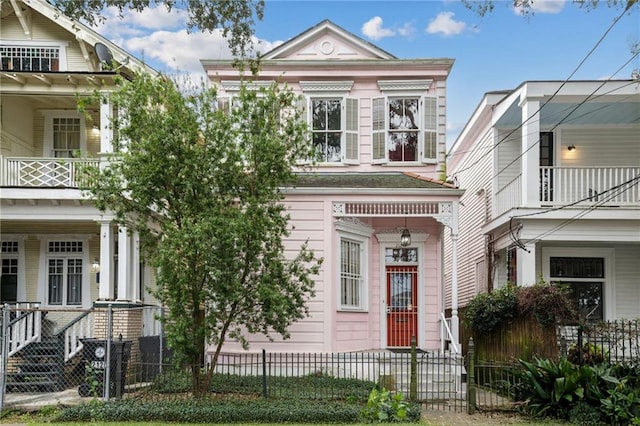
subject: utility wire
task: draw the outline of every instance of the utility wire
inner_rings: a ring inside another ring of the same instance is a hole
[[[640,174],[634,178],[622,184],[613,187],[608,195],[604,198],[588,208],[581,211],[574,216],[564,221],[552,228],[528,240],[528,243],[535,243],[540,241],[547,236],[561,229],[602,206],[618,196],[636,186],[640,183]],[[526,250],[524,247],[524,243],[518,239],[515,245]],[[510,221],[510,228],[512,227],[512,223]],[[528,215],[523,215],[519,217],[524,217]],[[622,188],[626,185],[629,185],[625,188]]]
[[[595,93],[611,80],[611,78],[603,80],[601,84],[584,99],[569,111],[562,119],[555,124],[553,126],[548,132],[552,132],[553,131],[567,120],[576,111],[590,100],[591,100]],[[496,174],[492,176],[492,180],[496,178],[503,172],[521,158],[541,141],[538,138],[537,140],[500,170]],[[618,69],[618,71],[622,69],[636,57],[640,54],[640,52],[635,54],[624,64]],[[624,87],[635,84],[637,82],[631,82],[623,86]],[[619,89],[617,88],[610,91],[612,92]]]
[[[509,138],[510,136],[521,128],[541,111],[559,92],[577,72],[580,68],[604,40],[608,34],[626,13],[632,5],[630,1],[625,10],[620,15],[616,17],[612,23],[596,43],[578,65],[553,94],[550,98],[545,101],[538,109],[538,110],[494,145],[486,152],[474,162],[470,165],[462,169],[455,172],[452,177],[469,169],[478,164],[481,160],[483,158],[494,150],[503,142]],[[637,52],[632,58],[637,56]]]

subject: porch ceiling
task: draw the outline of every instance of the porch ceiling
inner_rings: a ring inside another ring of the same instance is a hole
[[[640,102],[618,101],[610,102],[594,101],[585,103],[575,102],[551,102],[543,106],[540,113],[541,122],[539,126],[548,128],[559,124],[578,125],[591,124],[595,125],[618,124],[640,124]],[[522,114],[521,109],[515,101],[495,124],[500,127],[514,127],[520,125],[522,121]]]

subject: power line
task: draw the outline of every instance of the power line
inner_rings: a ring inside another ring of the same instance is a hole
[[[570,224],[602,206],[618,196],[636,186],[640,183],[640,175],[639,175],[630,180],[607,190],[611,192],[604,198],[598,201],[593,205],[581,211],[574,216],[564,221],[552,228],[528,240],[529,243],[535,243]],[[518,239],[517,240],[516,245],[520,248],[526,249],[524,247],[524,243]],[[512,227],[512,223],[510,221],[510,228]],[[622,188],[626,185],[628,185],[626,188]],[[527,215],[523,215],[519,217],[524,217]]]
[[[549,99],[546,100],[533,114],[505,136],[474,162],[470,165],[462,169],[455,172],[451,177],[463,172],[477,165],[483,158],[494,150],[503,142],[509,138],[510,136],[521,128],[541,111],[559,92],[569,81],[597,48],[601,44],[608,34],[626,13],[630,7],[629,3],[624,11],[620,15],[616,17],[612,23],[583,59],[582,59],[578,65],[566,79],[562,83]],[[638,55],[636,52],[631,59]]]

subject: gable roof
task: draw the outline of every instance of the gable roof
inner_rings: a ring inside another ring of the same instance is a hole
[[[96,43],[101,43],[109,49],[115,61],[119,64],[131,70],[149,72],[153,74],[158,72],[147,65],[117,45],[87,26],[73,19],[69,18],[52,5],[45,0],[21,0],[9,2],[2,2],[3,10],[3,17],[8,8],[13,8],[25,32],[28,32],[28,18],[20,8],[20,3],[22,3],[50,20],[72,34],[80,44],[86,61],[89,61],[90,52],[95,48]]]
[[[271,60],[274,59],[281,59],[291,53],[302,48],[322,36],[329,34],[336,38],[344,40],[347,43],[371,55],[371,59],[397,59],[395,56],[337,25],[329,20],[324,20],[268,52],[263,55],[263,59]]]

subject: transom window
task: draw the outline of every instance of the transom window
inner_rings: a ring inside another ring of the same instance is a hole
[[[48,251],[51,253],[81,253],[83,250],[83,241],[50,241],[48,245]]]
[[[60,47],[54,47],[18,46],[0,46],[1,70],[26,71],[60,71]]]
[[[400,97],[376,98],[372,100],[373,161],[377,163],[389,162],[390,163],[434,162],[437,158],[437,103],[435,97],[399,96]]]

